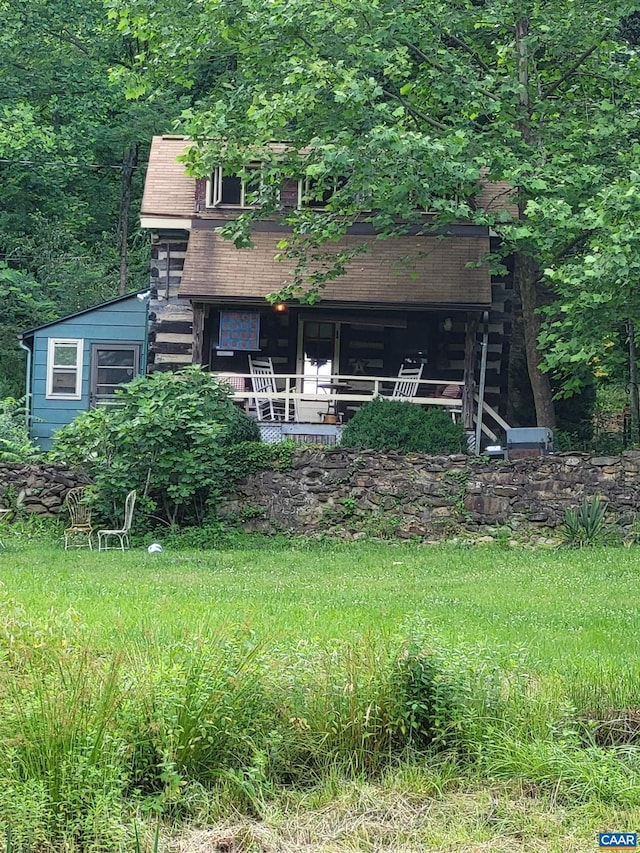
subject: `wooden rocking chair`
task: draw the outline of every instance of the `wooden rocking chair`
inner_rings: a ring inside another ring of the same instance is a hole
[[[391,396],[392,399],[401,400],[408,400],[416,397],[422,375],[424,365],[422,364],[418,367],[408,367],[401,365]]]
[[[288,419],[286,415],[286,401],[282,399],[274,399],[274,395],[278,393],[275,374],[271,358],[254,358],[248,356],[249,366],[251,377],[253,395],[252,400],[255,406],[258,421],[297,421],[295,400],[289,400]]]

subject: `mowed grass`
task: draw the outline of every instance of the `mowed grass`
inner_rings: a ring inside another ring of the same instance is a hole
[[[381,543],[255,543],[229,550],[178,551],[169,545],[160,556],[141,549],[100,554],[2,535],[7,547],[0,550],[0,843],[11,827],[14,850],[116,851],[133,849],[133,827],[139,825],[153,850],[156,815],[163,819],[162,848],[181,831],[185,850],[231,849],[282,850],[589,850],[598,829],[635,830],[640,819],[640,760],[634,743],[602,744],[591,739],[590,722],[640,708],[640,623],[638,587],[640,552],[635,548],[539,549]]]
[[[523,651],[531,664],[544,671],[567,672],[578,666],[626,670],[640,658],[640,550],[631,548],[533,550],[478,546],[474,547],[399,545],[381,543],[323,544],[265,549],[174,552],[150,555],[144,550],[101,553],[11,543],[0,555],[0,589],[3,596],[24,607],[31,617],[68,613],[85,626],[96,644],[116,645],[141,639],[183,640],[223,626],[248,628],[268,644],[353,638],[364,633],[396,634],[415,619],[432,627],[434,636],[447,643],[479,643]]]

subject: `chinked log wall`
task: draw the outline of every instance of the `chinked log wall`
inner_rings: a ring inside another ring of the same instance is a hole
[[[187,247],[185,240],[167,240],[152,245],[151,256],[151,297],[149,309],[149,333],[148,366],[149,371],[162,370],[176,370],[192,363],[192,345],[193,311],[189,300],[179,299],[178,292],[183,270]]]
[[[565,508],[578,506],[584,497],[598,495],[609,504],[608,517],[630,528],[640,511],[640,451],[629,451],[618,457],[595,457],[579,454],[564,454],[513,461],[484,461],[463,455],[443,457],[337,449],[322,451],[298,450],[291,470],[263,472],[240,483],[235,499],[226,503],[223,511],[239,515],[250,529],[266,531],[283,530],[301,534],[333,532],[347,538],[371,535],[429,538],[449,536],[462,527],[478,536],[495,533],[500,526],[514,530],[544,532],[562,525]]]

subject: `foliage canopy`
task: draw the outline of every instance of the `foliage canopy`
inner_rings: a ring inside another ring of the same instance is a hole
[[[341,235],[359,216],[371,221],[383,238],[421,220],[418,210],[434,211],[434,225],[460,221],[489,225],[501,239],[501,255],[514,255],[516,284],[521,296],[528,370],[539,422],[554,426],[551,384],[544,370],[557,370],[572,390],[584,372],[563,369],[564,356],[569,351],[572,364],[590,364],[594,338],[582,321],[574,326],[562,306],[586,298],[587,304],[611,306],[606,328],[597,323],[597,340],[606,341],[635,308],[634,303],[614,305],[607,296],[613,277],[586,276],[594,235],[600,234],[600,251],[628,289],[633,283],[633,263],[616,264],[621,251],[616,235],[637,227],[604,214],[611,192],[628,185],[637,164],[639,97],[637,4],[631,0],[535,3],[531,0],[457,0],[453,2],[341,1],[319,5],[309,0],[194,5],[187,0],[159,8],[153,0],[109,0],[122,33],[140,39],[146,46],[131,77],[132,91],[143,84],[149,92],[171,80],[199,90],[197,105],[183,114],[183,127],[196,142],[187,162],[194,175],[206,175],[216,163],[235,172],[253,160],[264,162],[264,183],[255,210],[232,223],[225,233],[241,246],[251,243],[250,223],[266,211],[278,214],[276,187],[284,175],[301,174],[313,182],[314,192],[331,191],[327,214],[321,218],[301,209],[283,213],[293,235],[282,244],[282,254],[300,261],[286,294],[316,299],[323,283],[310,273],[304,259],[318,261],[324,243]],[[473,201],[486,179],[511,184],[518,218],[498,204],[486,210]],[[543,339],[548,361],[541,364],[539,307],[549,302],[544,289],[563,283]],[[288,144],[289,155],[272,156],[267,146],[272,139]],[[346,259],[342,257],[325,275],[335,277]],[[334,192],[336,176],[346,178]]]

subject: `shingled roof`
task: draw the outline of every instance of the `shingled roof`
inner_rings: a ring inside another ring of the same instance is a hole
[[[449,305],[485,306],[491,303],[491,281],[487,265],[475,266],[489,251],[489,237],[400,237],[383,241],[371,236],[347,236],[340,241],[323,246],[324,251],[350,250],[365,243],[367,251],[352,258],[339,278],[328,283],[322,293],[323,303],[361,303],[370,306],[399,305],[424,306]],[[191,233],[180,286],[180,296],[197,300],[229,301],[237,298],[263,300],[267,293],[277,291],[290,280],[294,262],[274,260],[282,233],[258,232],[253,234],[254,248],[238,250],[233,243],[220,237],[213,230],[197,229]]]
[[[141,207],[141,216],[173,217],[186,218],[193,216],[194,211],[195,179],[186,174],[184,167],[176,158],[185,152],[191,143],[188,138],[175,136],[155,136],[152,141]]]
[[[175,159],[187,150],[192,143],[186,136],[155,136],[152,142],[141,208],[141,216],[148,216],[188,218],[193,216],[195,211],[195,195],[196,183],[194,178],[187,175],[183,165]],[[476,199],[478,207],[494,213],[504,209],[513,216],[517,216],[517,206],[512,202],[510,185],[506,182],[486,182]],[[285,146],[275,145],[274,150],[285,150]]]

